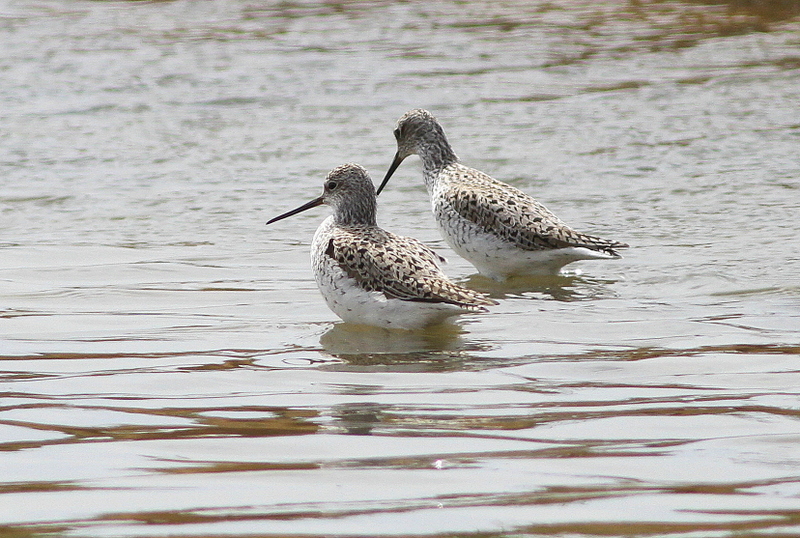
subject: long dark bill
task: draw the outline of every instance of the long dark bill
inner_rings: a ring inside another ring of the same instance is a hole
[[[266,223],[268,225],[278,221],[323,204],[323,197],[321,196],[317,198],[293,210],[292,210],[273,218]]]
[[[382,182],[376,191],[376,195],[379,195],[399,165],[402,163],[403,159],[399,157],[399,153],[396,153],[394,158]]]

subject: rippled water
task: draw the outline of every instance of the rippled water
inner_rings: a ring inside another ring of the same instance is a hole
[[[780,1],[590,2],[90,2],[0,1],[0,534],[11,536],[333,536],[794,536],[800,534],[800,259],[796,234],[800,204],[800,4]],[[392,129],[400,114],[418,106],[436,113],[462,161],[531,193],[576,228],[632,244],[622,261],[575,263],[564,276],[495,283],[480,277],[444,245],[434,228],[418,164],[408,158],[380,199],[379,220],[386,229],[425,240],[449,258],[449,275],[500,300],[490,315],[465,316],[455,325],[413,335],[346,326],[327,310],[312,281],[308,244],[325,208],[267,227],[266,220],[319,194],[326,171],[346,161],[360,162],[380,180],[395,151]]]

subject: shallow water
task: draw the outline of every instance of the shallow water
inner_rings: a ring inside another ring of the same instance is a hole
[[[1,2],[0,23],[0,533],[16,536],[292,536],[711,536],[800,534],[800,259],[796,234],[800,204],[800,7],[790,2],[461,2],[187,2]],[[448,275],[501,301],[490,314],[463,317],[455,324],[412,335],[344,325],[326,308],[313,283],[307,249],[324,207],[267,227],[266,220],[319,194],[326,171],[349,160],[366,165],[378,182],[395,152],[392,128],[400,114],[418,106],[436,113],[462,161],[531,193],[577,229],[631,243],[622,261],[573,263],[565,275],[497,283],[484,279],[448,249],[435,231],[416,158],[404,162],[380,199],[379,222],[389,230],[423,239],[449,258]]]

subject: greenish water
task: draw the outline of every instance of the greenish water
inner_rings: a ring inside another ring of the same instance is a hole
[[[15,536],[679,536],[797,535],[800,531],[800,260],[796,234],[800,204],[800,8],[791,2],[461,2],[74,2],[0,1],[0,534]],[[353,160],[381,179],[395,151],[392,129],[400,114],[421,106],[437,115],[461,160],[537,197],[574,228],[632,244],[621,261],[573,263],[565,276],[492,283],[448,249],[435,230],[417,159],[407,159],[378,201],[381,226],[426,241],[449,259],[448,275],[501,301],[488,315],[463,316],[456,325],[413,335],[344,325],[323,305],[308,264],[309,243],[325,207],[266,228],[266,220],[319,194],[327,171]]]

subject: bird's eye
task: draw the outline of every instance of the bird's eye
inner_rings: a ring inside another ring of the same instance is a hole
[[[395,138],[398,139],[400,138],[401,132],[399,128],[396,128],[393,133],[394,133]]]
[[[338,187],[338,183],[335,181],[330,181],[326,184],[326,188],[329,190],[333,190],[337,188]]]

